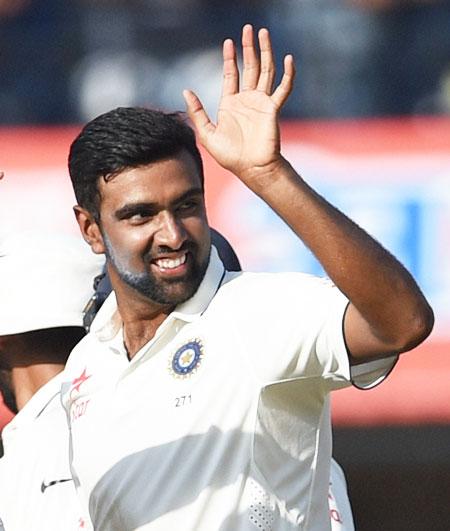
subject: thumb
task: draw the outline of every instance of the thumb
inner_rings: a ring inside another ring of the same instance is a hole
[[[215,131],[215,126],[211,121],[200,100],[194,92],[190,90],[184,90],[183,95],[186,105],[188,115],[192,122],[201,141],[209,134]]]

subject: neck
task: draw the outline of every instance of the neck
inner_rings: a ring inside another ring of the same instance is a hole
[[[123,325],[124,344],[129,358],[132,359],[139,350],[149,341],[153,338],[157,330],[162,323],[173,310],[173,306],[162,305],[155,303],[144,297],[139,295],[133,290],[127,286],[113,286],[116,294],[117,306]],[[131,294],[127,291],[132,290]]]
[[[130,320],[123,320],[123,329],[124,343],[129,359],[132,359],[139,350],[154,337],[158,328],[166,318],[168,314],[162,313],[152,319]]]
[[[24,366],[13,367],[11,370],[11,380],[16,399],[18,411],[20,411],[36,392],[51,379],[62,371],[64,367],[64,363],[43,363]]]

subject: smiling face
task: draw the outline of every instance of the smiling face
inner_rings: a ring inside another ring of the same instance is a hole
[[[196,291],[206,271],[210,252],[210,232],[206,215],[203,190],[197,167],[191,155],[183,150],[179,155],[140,167],[125,170],[109,180],[99,179],[100,207],[100,223],[89,227],[87,234],[94,251],[106,254],[113,286],[116,291],[126,289],[131,296],[144,297],[157,305],[174,306],[190,298]]]

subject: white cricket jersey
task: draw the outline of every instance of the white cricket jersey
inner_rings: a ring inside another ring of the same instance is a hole
[[[343,316],[348,301],[329,281],[298,273],[227,273],[213,248],[209,268],[196,294],[167,317],[151,340],[129,362],[124,348],[121,323],[113,293],[103,305],[90,332],[72,352],[66,368],[69,377],[63,385],[63,401],[71,423],[72,470],[96,531],[284,531],[291,530],[324,531],[331,528],[327,499],[330,474],[331,438],[328,391],[349,385],[351,376],[342,330]],[[393,360],[357,368],[364,383],[380,381],[393,364]]]
[[[41,388],[38,391],[4,429],[2,433],[4,448],[4,455],[0,460],[0,524],[0,530],[11,531],[70,531],[74,530],[87,531],[91,528],[81,514],[82,510],[78,500],[69,465],[69,436],[66,416],[60,400],[60,392],[62,376],[58,375]]]

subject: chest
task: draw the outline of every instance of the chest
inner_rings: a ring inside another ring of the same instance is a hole
[[[213,430],[216,434],[252,432],[259,394],[259,387],[249,366],[238,340],[227,330],[207,334],[202,327],[187,325],[180,333],[169,334],[150,345],[147,351],[136,357],[131,363],[112,358],[108,351],[88,358],[91,362],[79,368],[80,374],[73,379],[71,387],[66,394],[66,405],[70,417],[72,440],[75,456],[99,454],[96,464],[106,469],[126,455],[139,452],[149,447],[156,448]],[[109,355],[109,362],[107,366],[98,360]]]

